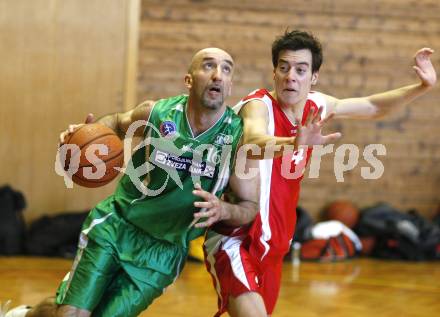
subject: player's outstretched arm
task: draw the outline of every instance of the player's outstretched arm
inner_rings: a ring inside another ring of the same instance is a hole
[[[243,120],[244,129],[243,138],[243,143],[247,145],[256,145],[258,148],[254,151],[247,151],[248,158],[253,159],[270,159],[274,157],[282,156],[289,147],[303,145],[309,146],[326,144],[335,141],[341,137],[340,133],[335,133],[327,135],[322,135],[322,129],[325,125],[332,117],[332,115],[321,121],[322,109],[315,113],[310,111],[306,119],[306,123],[300,126],[301,134],[301,138],[295,137],[279,137],[268,135],[268,112],[267,108],[262,101],[256,100],[247,103],[242,107],[239,113]],[[298,118],[296,121],[301,122]]]
[[[258,100],[252,100],[245,104],[241,109],[239,113],[243,120],[243,144],[256,145],[260,148],[259,153],[254,153],[248,152],[248,157],[254,159],[264,159],[269,153],[273,153],[277,156],[281,155],[285,145],[293,145],[295,141],[295,137],[276,137],[268,135],[268,124],[269,126],[268,112],[267,108],[263,102]],[[271,154],[272,158],[274,154]]]
[[[437,80],[437,75],[430,58],[434,51],[429,48],[422,48],[415,54],[414,59],[415,64],[413,68],[419,78],[419,83],[380,93],[366,97],[342,99],[338,99],[324,94],[330,107],[329,113],[333,112],[336,118],[357,118],[362,119],[379,118],[391,112],[396,106],[400,106],[408,104],[418,97],[429,91],[435,84]]]
[[[229,178],[229,186],[232,192],[234,199],[234,203],[227,202],[220,199],[214,195],[201,189],[198,184],[193,193],[205,201],[194,202],[195,207],[204,208],[199,212],[194,214],[195,221],[205,217],[204,221],[196,223],[195,227],[208,227],[220,221],[228,226],[235,227],[249,223],[255,218],[259,210],[259,179],[258,160],[246,160],[246,167],[252,170],[252,174],[248,171],[248,177],[243,177],[236,172]]]

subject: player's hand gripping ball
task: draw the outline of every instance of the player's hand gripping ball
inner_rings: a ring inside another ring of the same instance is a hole
[[[123,147],[123,143],[113,130],[104,125],[97,123],[92,123],[88,124],[84,124],[72,133],[67,136],[63,143],[67,149],[65,162],[62,162],[65,171],[75,171],[72,175],[72,181],[78,185],[91,188],[103,186],[111,181],[117,176],[119,172],[116,168],[122,167],[124,158]]]

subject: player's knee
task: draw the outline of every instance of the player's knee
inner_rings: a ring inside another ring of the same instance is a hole
[[[33,308],[26,315],[26,317],[88,317],[92,314],[89,311],[82,309],[69,305],[59,305],[55,303],[55,298],[47,298],[39,304]]]
[[[57,307],[56,314],[54,317],[89,317],[91,314],[91,312],[86,310],[82,309],[69,305],[61,305]]]
[[[267,315],[263,299],[262,299],[261,295],[255,292],[249,292],[242,294],[235,298],[231,297],[229,299],[228,308],[228,312],[231,317],[267,317]]]
[[[55,317],[56,315],[57,306],[53,297],[51,297],[44,300],[40,303],[34,307],[32,307],[30,311],[27,312],[26,317]]]

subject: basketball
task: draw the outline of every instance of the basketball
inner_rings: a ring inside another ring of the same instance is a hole
[[[73,150],[68,150],[66,154],[66,159],[64,163],[64,170],[69,171],[71,163],[79,162],[77,171],[72,174],[72,181],[78,185],[90,188],[99,187],[109,183],[117,176],[119,172],[115,167],[122,167],[124,155],[122,142],[112,129],[98,123],[93,123],[89,124],[85,124],[75,131],[66,139],[64,144],[73,145]]]
[[[336,201],[332,203],[327,207],[325,211],[325,215],[326,219],[331,220],[336,220],[341,222],[345,225],[350,228],[354,228],[357,223],[359,219],[359,211],[357,207],[349,201],[340,200],[342,201]]]

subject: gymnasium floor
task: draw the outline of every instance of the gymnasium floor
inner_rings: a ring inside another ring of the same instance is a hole
[[[298,268],[288,263],[284,264],[282,291],[273,317],[286,317],[290,316],[313,317],[323,316],[327,317],[408,316],[440,316],[440,262],[415,263],[382,261],[369,259],[356,259],[350,261],[323,264],[302,262]],[[52,295],[59,282],[71,265],[71,261],[63,259],[0,257],[0,300],[12,299],[14,306],[20,304],[35,304],[42,298]],[[215,310],[216,298],[208,275],[203,265],[189,262],[185,268],[177,283],[170,287],[163,296],[154,302],[141,316],[158,317],[179,317],[183,316],[200,317],[212,316]]]

